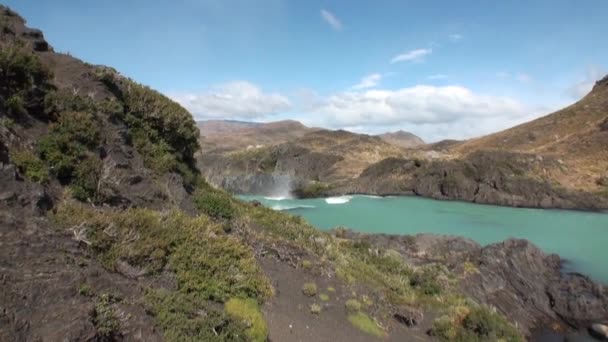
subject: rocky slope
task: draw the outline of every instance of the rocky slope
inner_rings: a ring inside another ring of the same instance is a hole
[[[0,5],[0,145],[0,341],[300,341],[434,341],[522,341],[525,336],[534,338],[533,329],[555,327],[561,333],[587,329],[591,323],[605,324],[608,319],[606,290],[579,274],[560,275],[558,257],[544,255],[528,243],[515,241],[482,248],[468,241],[434,236],[405,237],[359,236],[345,231],[319,232],[301,219],[238,200],[204,183],[193,161],[199,145],[197,126],[187,111],[157,92],[124,77],[110,68],[90,65],[68,55],[55,53],[39,31],[27,28],[22,17]]]

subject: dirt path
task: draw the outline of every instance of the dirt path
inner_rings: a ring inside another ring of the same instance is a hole
[[[345,302],[352,296],[351,289],[336,279],[332,279],[308,270],[294,268],[271,257],[267,257],[260,260],[262,267],[273,283],[276,293],[275,297],[268,301],[263,309],[270,331],[270,341],[275,342],[329,342],[404,341],[428,341],[432,339],[425,334],[426,326],[410,329],[398,323],[391,318],[383,320],[387,333],[385,337],[377,337],[363,332],[355,327],[349,322]],[[305,296],[302,291],[303,284],[308,282],[315,282],[318,289],[317,295],[313,297]],[[321,305],[322,309],[319,314],[312,314],[309,306],[314,303]],[[320,294],[326,294],[330,299],[324,302],[320,298]],[[327,291],[328,287],[335,288],[335,292]]]

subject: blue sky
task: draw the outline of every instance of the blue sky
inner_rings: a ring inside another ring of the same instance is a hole
[[[30,26],[41,28],[56,50],[70,53],[89,62],[113,66],[124,74],[161,91],[182,103],[198,118],[224,118],[263,121],[291,118],[313,125],[372,133],[398,129],[410,130],[428,140],[469,137],[489,133],[536,117],[573,102],[589,90],[594,81],[608,71],[608,44],[601,44],[608,32],[605,16],[608,11],[608,0],[573,1],[551,0],[525,1],[432,1],[202,0],[146,1],[142,0],[104,1],[65,0],[35,1],[14,0],[3,2],[26,17]]]

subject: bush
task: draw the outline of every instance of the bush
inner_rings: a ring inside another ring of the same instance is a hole
[[[90,201],[96,203],[101,201],[98,194],[98,185],[101,175],[101,168],[102,164],[100,160],[94,157],[87,157],[76,166],[72,183],[73,196],[77,199],[83,201]]]
[[[350,299],[346,301],[345,306],[347,310],[348,311],[352,313],[353,312],[357,312],[361,310],[361,303],[355,299]]]
[[[46,183],[49,179],[49,172],[44,164],[36,155],[29,151],[23,151],[15,153],[11,157],[11,159],[14,164],[24,176],[28,179],[33,182],[42,183]]]
[[[330,300],[330,299],[329,295],[328,295],[324,293],[323,293],[319,295],[319,299],[324,302],[326,302]]]
[[[515,328],[508,323],[504,318],[482,306],[478,306],[464,311],[465,315],[462,319],[459,314],[455,313],[451,316],[442,316],[434,321],[431,334],[444,341],[468,341],[472,342],[493,341],[498,341],[519,342],[523,340]]]
[[[100,132],[98,123],[93,114],[85,112],[66,112],[61,114],[56,123],[51,124],[48,134],[42,137],[38,143],[38,149],[41,159],[45,161],[54,175],[64,184],[69,184],[74,176],[75,166],[89,155],[87,153],[90,149],[97,148],[100,142]]]
[[[194,120],[189,112],[178,104],[161,94],[149,88],[132,81],[107,68],[98,70],[98,77],[106,86],[122,103],[122,111],[116,111],[116,117],[126,124],[133,139],[135,146],[142,155],[147,166],[160,173],[174,171],[183,175],[185,186],[194,187],[199,172],[195,166],[194,153],[199,150],[199,131]]]
[[[317,285],[313,282],[308,282],[303,285],[302,290],[303,294],[307,296],[312,297],[316,295],[317,293]]]
[[[310,312],[313,314],[320,314],[322,310],[322,307],[318,304],[314,303],[310,305]]]
[[[50,83],[51,74],[46,67],[42,65],[37,56],[18,44],[14,44],[0,49],[0,110],[5,110],[11,115],[17,117],[21,116],[28,112],[36,114],[44,112],[44,98],[47,93],[54,89]]]
[[[118,333],[120,325],[113,308],[112,309],[113,298],[106,293],[98,298],[93,315],[93,323],[96,329],[98,335],[103,340],[114,340],[114,338]]]
[[[426,295],[437,295],[441,293],[442,289],[441,285],[438,283],[437,279],[441,272],[438,267],[432,265],[420,268],[414,272],[410,280],[410,285],[417,288],[421,291]]]
[[[225,309],[228,314],[236,319],[244,321],[246,327],[247,325],[246,333],[250,340],[254,342],[263,342],[267,341],[268,333],[268,328],[262,314],[259,309],[258,303],[252,299],[232,298],[225,303]]]
[[[162,289],[150,291],[146,294],[146,310],[151,313],[156,321],[163,330],[165,341],[218,341],[247,342],[246,324],[241,320],[233,318],[223,311],[218,310],[217,305],[207,304],[205,300],[194,293],[172,292]]]
[[[195,198],[195,203],[197,208],[209,216],[218,219],[222,219],[231,220],[235,213],[230,196],[222,192],[210,189],[207,191],[201,191]]]

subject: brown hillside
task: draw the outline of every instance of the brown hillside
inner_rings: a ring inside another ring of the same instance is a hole
[[[560,159],[567,168],[566,172],[557,173],[547,170],[562,185],[569,188],[589,190],[598,190],[599,183],[608,175],[608,76],[598,82],[589,94],[575,104],[554,113],[504,131],[479,138],[470,140],[452,147],[451,152],[461,155],[466,155],[474,151],[487,150],[496,150],[527,153],[549,156]]]

